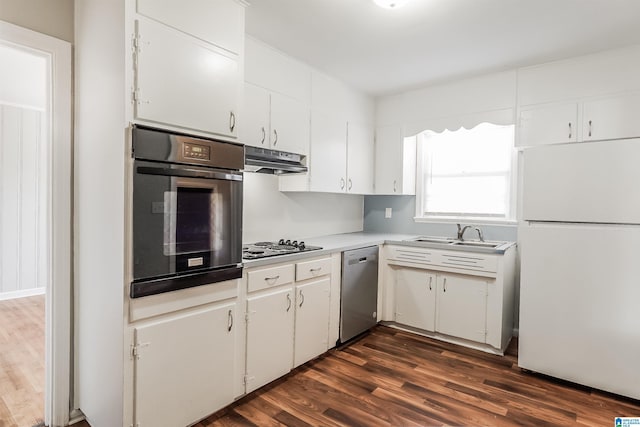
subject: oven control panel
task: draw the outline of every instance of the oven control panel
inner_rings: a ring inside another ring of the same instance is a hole
[[[185,159],[189,159],[205,161],[210,161],[211,152],[211,148],[209,146],[191,143],[183,143],[183,156]]]

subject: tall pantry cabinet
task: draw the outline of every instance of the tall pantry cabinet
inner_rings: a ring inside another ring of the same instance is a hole
[[[167,357],[191,357],[186,348],[194,343],[206,353],[214,348],[194,335],[181,337],[180,349],[169,353],[156,352],[168,342],[162,340],[162,331],[180,328],[194,321],[220,325],[220,337],[237,341],[232,323],[238,286],[234,286],[218,301],[211,301],[196,311],[178,305],[163,313],[150,299],[144,302],[154,315],[152,320],[133,320],[128,294],[130,230],[128,208],[131,192],[128,179],[131,154],[129,127],[134,123],[237,142],[244,69],[244,16],[246,3],[241,0],[85,0],[75,3],[75,63],[74,178],[75,275],[74,288],[76,346],[73,408],[80,408],[92,426],[141,425],[156,424],[189,421],[173,419],[160,402],[149,417],[135,395],[134,383],[142,390],[154,390],[155,379],[143,376],[147,365],[136,367],[134,360],[138,355],[147,363],[173,364]],[[191,422],[223,402],[196,402],[188,415]],[[219,359],[233,372],[234,353]],[[157,346],[145,347],[153,339]]]

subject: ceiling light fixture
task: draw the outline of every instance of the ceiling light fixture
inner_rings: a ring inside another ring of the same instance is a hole
[[[397,9],[407,4],[410,0],[373,0],[377,5],[383,8],[390,9]]]

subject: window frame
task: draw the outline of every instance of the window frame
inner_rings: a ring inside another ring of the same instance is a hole
[[[463,213],[454,215],[438,214],[428,214],[425,209],[426,198],[425,195],[426,188],[425,187],[426,176],[429,172],[429,165],[426,156],[426,143],[424,135],[424,131],[415,136],[417,138],[416,175],[416,205],[414,221],[418,223],[462,223],[476,225],[517,225],[517,214],[516,210],[517,204],[518,157],[518,151],[515,146],[515,126],[513,123],[501,124],[486,122],[482,122],[476,124],[472,129],[483,123],[489,123],[498,126],[514,126],[514,136],[511,156],[509,176],[507,180],[508,187],[506,193],[508,200],[506,204],[507,210],[504,217],[484,216]]]

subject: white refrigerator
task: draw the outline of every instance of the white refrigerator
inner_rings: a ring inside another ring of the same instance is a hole
[[[524,149],[523,155],[522,216],[524,221],[519,230],[521,257],[519,344],[519,367],[640,400],[640,139],[622,140],[541,146]]]

